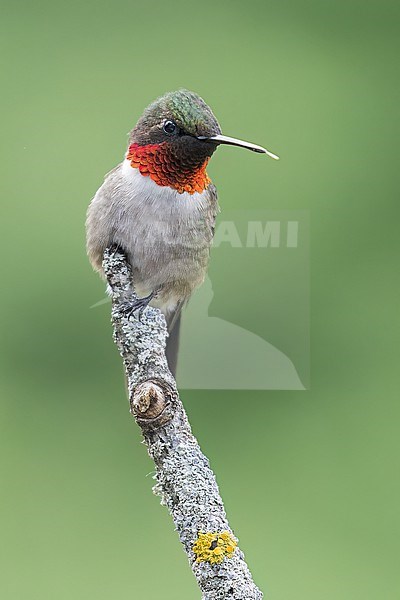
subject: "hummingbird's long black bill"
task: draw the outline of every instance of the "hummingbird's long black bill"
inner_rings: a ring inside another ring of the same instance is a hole
[[[223,135],[216,135],[210,137],[202,136],[198,136],[198,140],[210,141],[219,144],[224,144],[237,146],[245,148],[258,153],[264,153],[276,160],[279,160],[279,157],[266,149],[258,145],[241,140],[231,137]]]

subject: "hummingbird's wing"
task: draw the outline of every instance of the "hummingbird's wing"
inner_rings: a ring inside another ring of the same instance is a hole
[[[181,311],[186,301],[180,301],[177,305],[174,311],[167,316],[167,322],[169,334],[166,345],[166,356],[170,370],[174,377],[176,376],[176,372],[178,359],[181,318]],[[212,237],[214,236],[216,216],[219,212],[219,208],[216,187],[211,183],[207,189],[210,200],[209,209],[207,215],[207,225]]]
[[[215,230],[215,226],[216,218],[219,212],[220,212],[220,208],[218,202],[218,196],[216,186],[212,183],[211,183],[208,188],[211,200],[211,228],[212,236],[214,237]]]

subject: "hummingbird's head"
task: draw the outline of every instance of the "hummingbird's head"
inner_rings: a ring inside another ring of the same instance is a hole
[[[183,89],[167,93],[156,100],[147,107],[129,136],[131,143],[137,143],[141,145],[166,143],[171,144],[192,144],[197,141],[198,149],[203,149],[204,145],[198,137],[211,137],[222,133],[217,120],[210,108],[201,97],[193,92]],[[216,145],[207,145],[207,152],[212,153]]]
[[[138,168],[141,174],[150,177],[159,185],[172,187],[179,192],[202,192],[210,183],[205,168],[211,156],[219,144],[225,144],[241,146],[257,152],[262,152],[277,158],[262,147],[222,135],[220,126],[212,111],[202,98],[193,92],[184,89],[173,92],[169,92],[157,99],[147,107],[130,134],[128,151],[126,157],[134,168]]]

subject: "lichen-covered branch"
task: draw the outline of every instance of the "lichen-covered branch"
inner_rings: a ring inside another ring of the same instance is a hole
[[[114,329],[114,338],[124,362],[127,378],[131,411],[142,431],[149,454],[155,463],[157,484],[154,489],[168,508],[202,593],[203,600],[225,600],[262,599],[263,595],[253,582],[250,572],[228,522],[215,477],[192,432],[177,390],[175,381],[168,368],[165,353],[167,329],[164,317],[158,309],[148,307],[138,319],[135,315],[127,316],[126,301],[135,297],[131,284],[131,272],[123,254],[117,250],[106,249],[103,265],[111,291],[112,299],[112,321]]]

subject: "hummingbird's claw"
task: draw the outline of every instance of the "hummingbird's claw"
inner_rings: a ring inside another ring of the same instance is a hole
[[[122,249],[120,245],[116,243],[112,243],[108,248],[108,249],[110,256],[116,256],[114,255],[118,252],[122,252]]]
[[[155,292],[153,292],[145,297],[140,298],[136,297],[134,300],[126,301],[121,304],[121,309],[125,316],[129,318],[137,315],[137,320],[141,321],[144,311],[155,296]]]

